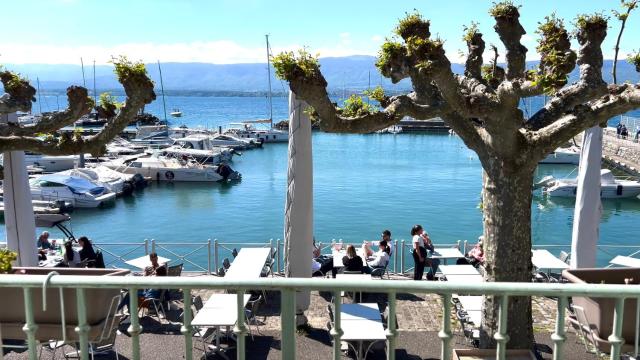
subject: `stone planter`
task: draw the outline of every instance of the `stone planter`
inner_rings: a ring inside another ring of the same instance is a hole
[[[33,310],[35,321],[38,327],[35,338],[40,341],[47,341],[51,339],[62,339],[62,310],[60,302],[60,290],[56,288],[46,289],[47,310],[43,312],[43,288],[35,288],[31,290],[33,302]],[[22,329],[26,321],[23,287],[2,288],[2,306],[0,306],[0,330],[3,339],[26,340],[26,334]],[[91,327],[89,335],[91,339],[100,334],[102,326],[114,297],[119,295],[120,289],[86,289],[86,300],[87,322]],[[24,268],[18,267],[13,269],[11,276],[38,275],[45,275],[54,270],[60,274],[55,276],[75,275],[98,276],[123,276],[128,274],[130,270],[118,269],[41,268]],[[77,334],[75,328],[78,324],[77,314],[76,291],[70,288],[62,290],[64,302],[64,312],[67,340],[77,340]]]
[[[596,268],[592,269],[578,269],[564,270],[562,276],[571,283],[612,284],[625,284],[625,278],[629,278],[633,279],[629,286],[638,286],[640,283],[640,268]],[[574,304],[584,308],[586,317],[589,322],[597,331],[602,339],[607,339],[613,330],[613,322],[615,303],[615,299],[605,298],[573,297],[572,300]],[[635,338],[635,324],[637,301],[634,299],[625,299],[622,336],[625,340],[625,344],[632,344]],[[599,344],[599,348],[603,351],[610,351],[610,345],[606,344]]]
[[[496,357],[496,349],[454,349],[452,359],[455,360],[494,360]],[[536,358],[532,352],[528,350],[506,350],[506,359],[511,360],[535,360]]]

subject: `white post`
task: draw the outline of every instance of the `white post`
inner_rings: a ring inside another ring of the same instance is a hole
[[[602,210],[600,193],[601,189],[601,165],[603,130],[598,125],[585,131],[581,150],[573,226],[570,264],[571,268],[590,268],[596,266],[596,254]]]
[[[36,239],[35,219],[33,210],[31,194],[25,162],[25,156],[23,151],[13,151],[11,152],[5,152],[3,156],[4,178],[3,182],[4,200],[4,210],[7,247],[12,250],[17,252],[18,256],[16,262],[17,266],[38,266]],[[3,120],[9,122],[17,122],[17,115],[14,113],[3,116]]]
[[[285,250],[285,277],[310,278],[312,274],[311,263],[313,252],[313,176],[311,130],[311,124],[308,116],[304,114],[305,104],[297,99],[294,93],[290,92],[289,101],[289,134],[287,190],[285,208],[284,232]],[[303,313],[309,306],[310,296],[308,291],[297,292],[295,304],[298,324],[306,322]]]

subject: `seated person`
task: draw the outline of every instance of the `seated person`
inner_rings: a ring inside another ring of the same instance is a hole
[[[39,237],[37,241],[37,248],[47,250],[52,248],[52,244],[49,241],[49,232],[45,231],[43,231],[41,235]]]
[[[79,253],[81,261],[87,260],[88,261],[95,261],[97,258],[96,254],[93,248],[91,243],[87,237],[83,236],[78,239],[78,242],[81,247],[81,249]]]
[[[375,252],[369,247],[376,244],[375,240],[372,244],[371,244],[370,243],[365,241],[363,245],[363,253],[367,258],[372,256]],[[380,242],[378,242],[378,245],[381,241],[385,241],[388,246],[391,242],[391,234],[390,230],[384,230],[382,233]],[[390,246],[389,249],[389,255],[391,251],[391,250]]]
[[[390,258],[390,248],[385,240],[381,240],[378,245],[379,246],[379,250],[366,258],[367,265],[364,270],[365,273],[370,273],[375,268],[385,268],[389,262]],[[363,249],[365,246],[363,244]]]
[[[342,261],[344,266],[343,271],[356,271],[362,273],[364,269],[363,262],[361,257],[357,255],[354,245],[347,245],[346,256],[343,257]]]
[[[167,270],[166,266],[162,265],[162,267],[158,262],[158,258],[157,253],[153,252],[149,254],[149,258],[151,262],[151,266],[145,267],[143,276],[167,276]],[[153,298],[154,299],[158,299],[161,293],[161,289],[139,289],[137,293],[139,300],[139,307],[143,304],[144,300]],[[130,297],[129,292],[126,293],[120,302],[117,309],[119,311],[126,305],[129,309]]]
[[[483,239],[482,235],[479,239],[478,243],[469,251],[466,257],[469,264],[476,266],[483,264],[485,260],[483,249],[483,244],[482,237]]]
[[[82,261],[80,258],[79,252],[74,249],[73,250],[72,241],[66,241],[64,245],[64,254],[63,263],[68,267],[72,268],[76,267],[80,267]]]

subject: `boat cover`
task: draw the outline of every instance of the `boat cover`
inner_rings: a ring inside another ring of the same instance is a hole
[[[82,178],[73,176],[57,174],[51,174],[47,175],[44,175],[38,179],[51,182],[64,184],[72,190],[72,192],[79,194],[88,193],[94,195],[98,195],[105,192],[105,188],[97,185],[87,179]]]

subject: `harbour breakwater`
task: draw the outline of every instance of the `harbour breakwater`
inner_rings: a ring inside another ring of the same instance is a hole
[[[625,139],[617,137],[616,130],[615,128],[605,128],[603,134],[603,162],[611,167],[619,169],[632,176],[640,176],[640,143],[635,140],[633,136],[629,136]],[[579,140],[577,136],[575,140]]]

